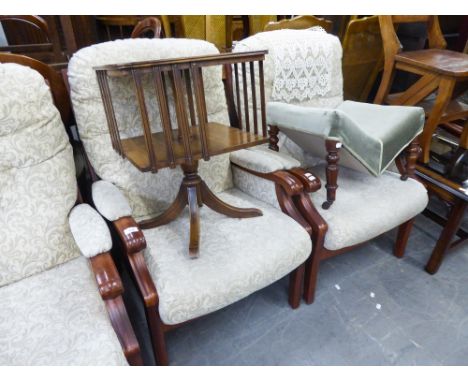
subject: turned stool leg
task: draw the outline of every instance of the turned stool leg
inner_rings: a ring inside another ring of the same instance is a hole
[[[327,191],[327,199],[322,205],[322,209],[328,209],[332,205],[336,198],[336,191],[338,187],[337,183],[338,173],[339,150],[343,144],[341,142],[333,140],[326,140],[325,144],[328,154],[326,158],[327,162],[326,173],[326,178],[327,182],[325,187]]]
[[[277,152],[279,151],[278,142],[279,142],[278,133],[279,135],[279,130],[277,126],[269,126],[268,135],[269,133],[269,149],[270,149]]]

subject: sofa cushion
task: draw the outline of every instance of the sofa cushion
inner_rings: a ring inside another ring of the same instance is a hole
[[[113,150],[97,79],[93,67],[110,64],[212,54],[220,53],[214,45],[205,41],[184,39],[128,39],[108,42],[87,47],[77,52],[70,61],[68,71],[72,100],[79,132],[89,158],[98,176],[116,185],[128,199],[136,219],[141,220],[154,216],[167,208],[177,194],[182,177],[180,168],[173,169],[165,168],[155,173],[142,173],[127,160],[122,158]],[[122,138],[143,134],[138,105],[131,77],[110,80],[111,92],[113,96],[114,108],[119,129]],[[229,124],[221,67],[204,68],[204,82],[208,117],[210,121]],[[200,161],[200,174],[213,191],[219,192],[232,187],[232,181],[228,154],[212,157],[208,162]],[[148,110],[152,131],[161,131],[159,109],[151,106]],[[145,75],[143,83],[145,94],[154,94],[154,82]],[[177,126],[172,98],[170,94],[169,99],[173,129]]]
[[[127,363],[116,335],[109,320],[104,303],[99,295],[93,275],[86,258],[80,257],[54,268],[0,288],[0,365],[126,365]],[[80,252],[74,252],[78,257]]]
[[[37,72],[29,68],[15,64],[0,64],[0,153],[0,235],[2,244],[0,254],[0,286],[10,283],[67,261],[78,255],[68,224],[68,213],[76,201],[77,193],[74,162],[71,148],[58,111],[53,104],[50,91],[43,77]]]
[[[326,200],[326,190],[324,186],[318,191],[310,195],[318,211],[328,224],[328,231],[325,238],[325,248],[332,250],[339,249],[361,243],[374,238],[381,234],[394,228],[412,218],[424,210],[428,202],[427,191],[421,183],[411,178],[406,181],[402,181],[399,174],[387,171],[377,178],[371,175],[346,168],[340,168],[339,173],[336,200],[328,210],[321,208],[322,203]],[[312,172],[322,179],[322,183],[326,184],[325,165],[310,168]]]
[[[295,221],[278,210],[247,195],[236,189],[232,189],[217,195],[229,204],[242,207],[256,207],[262,210],[264,216],[245,219],[230,218],[212,211],[207,206],[201,207],[201,228],[200,257],[196,259],[189,258],[188,251],[189,219],[187,209],[173,222],[164,226],[144,231],[147,244],[145,258],[157,288],[159,297],[159,310],[161,318],[165,324],[177,324],[213,312],[237,301],[285,276],[305,261],[311,253],[311,239],[307,232]]]

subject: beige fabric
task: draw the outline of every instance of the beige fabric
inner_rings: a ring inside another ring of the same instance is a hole
[[[86,258],[80,257],[52,269],[0,288],[0,365],[127,365],[117,337],[111,325],[103,302],[97,290],[96,284]],[[79,256],[79,252],[74,252],[74,256]]]
[[[102,43],[85,48],[76,53],[70,61],[68,70],[72,100],[80,135],[92,165],[100,177],[116,185],[128,199],[136,219],[140,220],[156,214],[166,209],[177,193],[182,176],[180,169],[162,169],[156,174],[142,173],[128,161],[120,157],[112,148],[105,115],[95,72],[92,67],[108,64],[219,53],[215,46],[205,41],[182,39],[130,39]],[[110,83],[117,118],[122,138],[142,134],[141,125],[133,84],[125,79],[118,79]],[[229,124],[223,84],[221,78],[221,67],[204,69],[204,83],[209,121]],[[216,193],[232,187],[232,182],[229,159],[229,154],[212,157],[208,162],[200,161],[200,174]],[[157,108],[148,108],[153,131],[161,131],[159,112]],[[148,80],[145,86],[145,92],[154,92],[153,82]],[[170,96],[172,123],[176,126],[172,97]]]
[[[207,314],[237,301],[285,276],[305,261],[309,256],[311,249],[311,240],[307,232],[292,219],[264,203],[258,201],[237,190],[230,190],[217,195],[223,200],[231,204],[243,207],[256,207],[262,210],[264,216],[246,219],[235,219],[213,212],[206,206],[201,208],[201,238],[200,257],[195,260],[188,258],[188,247],[189,222],[187,210],[173,222],[167,225],[144,231],[148,247],[145,251],[145,258],[158,291],[159,299],[159,312],[164,323],[174,324]]]
[[[420,182],[412,179],[405,181],[400,180],[400,175],[388,171],[377,178],[371,175],[345,168],[340,168],[339,180],[336,200],[328,210],[322,209],[321,205],[326,199],[326,191],[325,187],[310,195],[319,212],[328,224],[328,230],[325,240],[325,248],[334,250],[364,242],[396,227],[422,212],[428,203],[428,198],[426,190]],[[320,165],[310,169],[313,173],[322,179],[326,179],[324,166]]]
[[[112,247],[112,241],[109,229],[100,214],[88,204],[83,203],[74,207],[70,213],[69,218],[69,223],[72,234],[81,252],[85,257],[90,258],[102,253],[110,251]]]
[[[116,186],[109,182],[101,180],[100,181],[94,182],[92,186],[92,194],[93,202],[100,214],[110,221],[118,220],[119,218],[132,215],[132,211],[127,200],[120,190]]]
[[[28,68],[14,64],[0,64],[0,146],[0,235],[2,242],[0,253],[0,286],[13,282],[70,260],[79,254],[72,238],[68,224],[68,213],[75,203],[77,195],[73,155],[57,109],[53,105],[49,90],[40,74]]]

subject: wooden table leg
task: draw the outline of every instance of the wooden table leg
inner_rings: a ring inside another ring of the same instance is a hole
[[[429,274],[435,274],[438,270],[442,262],[446,252],[449,248],[453,237],[456,233],[463,217],[468,203],[462,200],[457,200],[453,206],[449,214],[446,225],[443,229],[425,269]]]
[[[187,188],[188,201],[190,220],[190,232],[189,253],[190,258],[197,258],[199,255],[200,229],[200,215],[199,210],[198,195],[197,186],[192,186]]]

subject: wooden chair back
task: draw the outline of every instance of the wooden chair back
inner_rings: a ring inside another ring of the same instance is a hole
[[[383,67],[383,46],[378,16],[372,16],[363,18],[356,18],[350,21],[347,27],[343,41],[343,66],[344,100],[366,101],[379,72]]]
[[[387,15],[383,16],[379,16],[379,20],[383,44],[384,47],[385,61],[393,61],[394,56],[402,51],[403,49],[402,45],[396,33],[395,25],[407,23],[426,23],[427,27],[428,47],[431,49],[445,49],[447,44],[441,30],[438,18],[438,16],[433,15],[429,16],[425,15],[409,16],[400,16],[402,15],[394,16]]]
[[[162,28],[161,23],[159,19],[155,17],[147,17],[137,23],[132,32],[131,37],[132,38],[144,37],[148,35],[148,32],[151,32],[153,38],[160,38],[161,36]]]
[[[264,27],[264,31],[270,31],[284,29],[307,29],[315,26],[319,26],[323,28],[327,33],[331,32],[333,27],[333,23],[327,19],[321,18],[311,15],[307,15],[305,16],[298,16],[291,19],[286,19],[276,22],[270,22]]]
[[[55,21],[54,16],[49,17],[47,22],[43,17],[32,15],[0,15],[0,21],[5,29],[14,23],[14,31],[19,31],[15,37],[13,44],[0,47],[0,52],[7,52],[17,54],[22,54],[47,63],[59,63],[67,60],[63,55]],[[26,39],[30,41],[23,43],[17,43],[19,39]],[[27,29],[31,29],[31,33],[27,33]],[[26,28],[17,28],[20,25]]]

